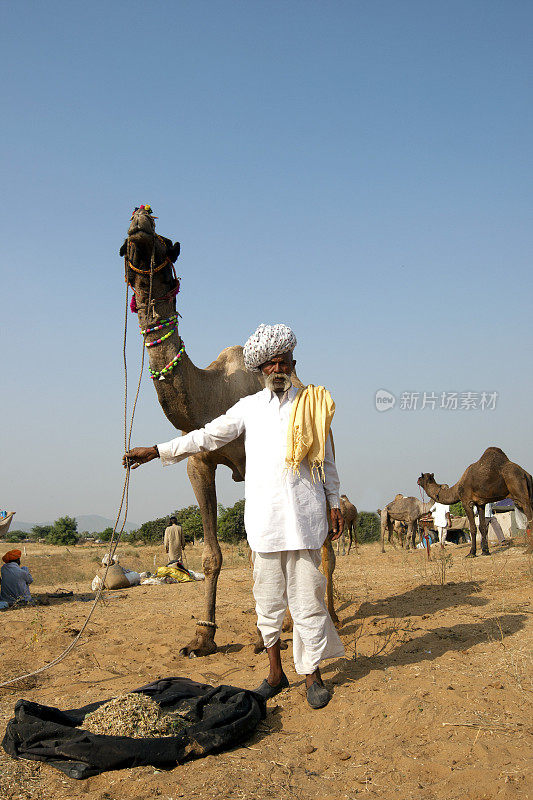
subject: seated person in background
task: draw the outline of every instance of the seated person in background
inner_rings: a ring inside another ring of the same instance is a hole
[[[28,586],[34,581],[27,566],[20,567],[20,559],[22,554],[20,550],[15,549],[5,553],[2,559],[5,562],[1,568],[1,581],[0,600],[5,601],[11,606],[18,601],[32,604],[34,603]]]

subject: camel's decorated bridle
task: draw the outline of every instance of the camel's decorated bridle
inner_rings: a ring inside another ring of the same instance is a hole
[[[135,267],[130,261],[126,251],[125,258],[125,281],[132,290],[133,294],[130,306],[131,312],[138,313],[137,295],[134,288],[129,281],[128,269],[131,269],[138,274],[150,277],[150,296],[151,294],[151,283],[153,275],[171,263],[174,280],[174,287],[164,295],[158,298],[150,297],[146,307],[152,307],[159,303],[176,297],[180,289],[180,278],[177,277],[174,264],[168,256],[164,260],[161,264],[153,267],[156,239],[164,244],[164,238],[154,232],[151,263],[150,269],[145,270]],[[150,348],[162,343],[177,331],[178,325],[179,312],[177,312],[166,319],[160,320],[157,324],[140,331],[145,340],[146,347]],[[158,371],[149,368],[151,379],[163,381],[172,371],[181,359],[185,352],[183,340],[179,336],[180,348],[176,356],[162,369]],[[169,330],[158,339],[147,342],[146,336],[169,326]],[[143,210],[152,216],[152,210],[150,206],[141,206],[133,211],[132,218],[138,210]]]

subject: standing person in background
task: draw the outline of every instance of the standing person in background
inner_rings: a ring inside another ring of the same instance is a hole
[[[10,606],[19,601],[30,604],[34,603],[28,586],[34,581],[27,566],[20,567],[20,559],[22,554],[20,550],[15,549],[5,553],[2,559],[4,563],[1,569],[1,581],[0,600],[7,602]]]
[[[447,535],[447,528],[451,525],[450,506],[436,502],[431,508],[430,512],[433,518],[434,524],[437,529],[440,543],[442,548],[444,548]]]
[[[169,526],[165,529],[164,538],[164,544],[168,559],[167,563],[170,564],[177,561],[181,563],[183,551],[185,547],[185,538],[181,526],[177,524],[177,519],[175,516],[171,516],[169,520]]]

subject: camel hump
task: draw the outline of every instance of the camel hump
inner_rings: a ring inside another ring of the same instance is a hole
[[[484,452],[480,459],[495,459],[499,460],[508,461],[509,459],[501,448],[494,446],[489,446]]]
[[[240,369],[245,371],[243,356],[242,354],[243,350],[242,346],[229,346],[223,350],[213,362],[205,368],[209,370],[222,370],[225,372],[230,373]]]

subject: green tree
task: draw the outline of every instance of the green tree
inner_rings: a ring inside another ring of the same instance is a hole
[[[200,511],[197,505],[191,505],[173,512],[176,517],[178,524],[181,525],[186,541],[193,542],[199,539],[203,538],[203,526]]]
[[[47,538],[48,542],[55,545],[69,545],[74,544],[78,541],[77,522],[75,518],[72,518],[67,515],[56,520]]]
[[[51,533],[53,526],[51,525],[37,525],[32,526],[32,538],[39,539],[48,539]]]
[[[7,533],[4,540],[8,543],[14,543],[26,540],[29,535],[21,530],[12,530]]]
[[[380,539],[380,519],[376,513],[372,512],[361,511],[358,516],[356,530],[358,541],[362,543],[376,541]]]
[[[233,543],[237,543],[247,538],[244,523],[244,515],[245,499],[237,501],[231,508],[225,508],[219,505],[219,512],[217,529],[219,538],[223,541]]]
[[[136,539],[141,540],[146,543],[161,543],[164,535],[164,531],[168,524],[168,517],[158,518],[158,519],[145,522],[140,526],[136,533]]]
[[[104,542],[108,542],[111,540],[113,533],[113,527],[108,527],[98,534],[98,538],[102,540]]]
[[[452,516],[456,516],[460,517],[462,516],[466,516],[464,508],[461,501],[458,501],[458,502],[451,505],[450,508],[450,513]]]

